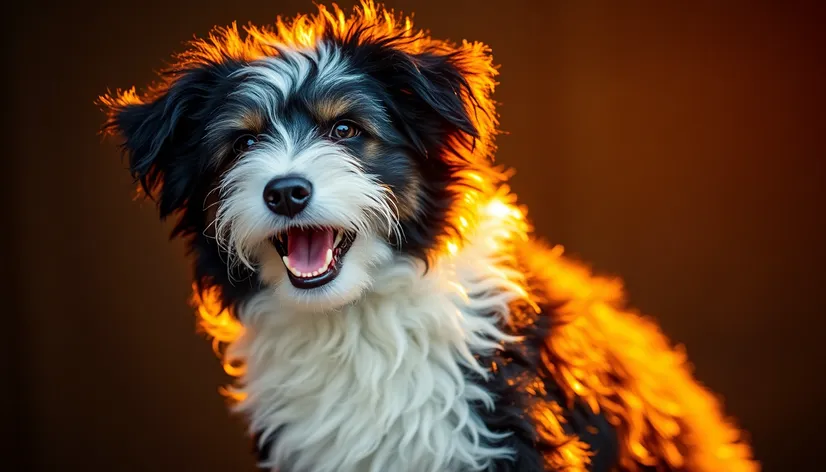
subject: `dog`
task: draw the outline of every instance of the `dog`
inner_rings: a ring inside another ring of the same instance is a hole
[[[617,470],[758,471],[744,433],[725,415],[718,400],[695,380],[681,350],[672,347],[654,322],[625,307],[621,282],[597,275],[533,235],[527,213],[507,186],[509,171],[494,164],[497,113],[492,96],[497,75],[490,49],[481,43],[440,41],[413,27],[411,20],[366,0],[348,14],[336,7],[278,22],[273,28],[218,28],[206,39],[193,41],[152,87],[106,93],[99,101],[107,116],[102,132],[117,137],[141,192],[156,202],[160,218],[175,218],[173,236],[186,239],[194,265],[193,298],[201,323],[235,382],[227,391],[234,411],[246,418],[262,468],[284,472],[599,471]]]

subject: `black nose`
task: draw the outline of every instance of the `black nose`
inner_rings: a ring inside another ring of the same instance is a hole
[[[312,191],[312,184],[307,180],[300,177],[291,176],[287,177],[273,179],[266,185],[263,195],[264,200],[270,210],[277,214],[289,217],[292,217],[301,212],[307,205],[310,199]]]

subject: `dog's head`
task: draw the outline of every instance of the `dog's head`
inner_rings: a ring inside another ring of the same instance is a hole
[[[272,287],[284,302],[313,309],[330,309],[354,300],[373,284],[378,269],[399,255],[426,258],[450,229],[459,186],[471,183],[466,171],[487,166],[495,117],[490,98],[494,72],[487,49],[478,44],[453,45],[431,39],[367,4],[346,21],[322,8],[318,14],[269,31],[254,29],[243,40],[235,27],[220,30],[208,41],[196,42],[165,75],[163,83],[142,96],[132,91],[102,98],[109,116],[105,129],[121,136],[133,175],[158,205],[161,217],[178,216],[177,234],[188,236],[196,258],[196,277],[202,285],[220,285],[225,294],[243,294],[248,288]]]

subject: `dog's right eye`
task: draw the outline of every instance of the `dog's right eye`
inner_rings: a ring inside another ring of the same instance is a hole
[[[248,150],[256,143],[258,142],[258,138],[256,136],[249,134],[244,134],[236,139],[233,145],[233,149],[236,154],[239,154]]]
[[[330,133],[330,136],[333,140],[338,141],[353,138],[361,134],[361,129],[356,124],[349,120],[341,120],[334,125]]]

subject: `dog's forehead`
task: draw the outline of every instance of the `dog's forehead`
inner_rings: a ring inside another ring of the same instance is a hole
[[[243,65],[228,77],[235,83],[233,90],[219,106],[219,111],[209,127],[211,134],[222,131],[245,130],[263,132],[271,123],[289,121],[306,121],[307,125],[329,125],[335,120],[345,117],[360,117],[362,126],[377,132],[387,119],[384,107],[378,99],[367,75],[352,64],[336,45],[321,45],[311,49],[280,49],[278,55],[261,58]]]
[[[273,109],[282,109],[297,99],[308,103],[312,102],[317,103],[316,107],[329,113],[339,112],[346,103],[338,103],[346,100],[342,93],[336,92],[351,89],[365,77],[354,69],[338,47],[333,45],[321,44],[311,49],[280,49],[278,55],[265,57],[251,62],[234,73],[233,77],[240,80],[236,94],[251,99]]]

